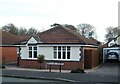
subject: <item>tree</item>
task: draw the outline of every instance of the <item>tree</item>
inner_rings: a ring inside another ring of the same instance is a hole
[[[115,28],[111,26],[107,28],[106,29],[107,34],[105,36],[106,39],[104,40],[108,41],[109,38],[116,38],[114,37],[118,36],[120,29],[119,27],[115,27]]]
[[[27,35],[27,29],[23,27],[21,27],[18,31],[18,35]]]
[[[43,63],[45,59],[45,56],[41,54],[39,56],[38,54],[37,60],[39,64],[40,62],[40,70],[41,68],[41,63]]]
[[[38,32],[36,29],[31,27],[28,31],[27,34],[30,35],[36,35]]]
[[[10,23],[11,24],[8,24],[2,27],[2,31],[10,32],[11,33],[17,35],[18,33],[18,29],[14,24]]]
[[[81,35],[87,38],[92,38],[90,37],[95,38],[96,37],[95,32],[95,27],[89,24],[81,24],[77,25],[77,26],[79,30]]]

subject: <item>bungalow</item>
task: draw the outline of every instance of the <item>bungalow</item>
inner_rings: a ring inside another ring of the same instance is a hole
[[[2,63],[7,64],[5,63],[10,63],[17,62],[18,55],[17,54],[17,49],[15,45],[13,45],[22,41],[28,37],[23,36],[25,37],[21,36],[17,36],[10,33],[4,31],[0,31],[0,52],[1,50],[0,58],[1,56],[0,60],[2,60]]]
[[[84,69],[89,69],[97,66],[99,62],[99,57],[98,52],[99,54],[98,47],[98,43],[95,42],[95,41],[85,38],[78,33],[77,32],[77,31],[71,29],[60,25],[46,31],[40,33],[35,36],[31,36],[28,40],[27,38],[26,41],[23,41],[16,45],[19,47],[20,59],[19,61],[20,67],[29,68],[39,68],[40,66],[41,65],[41,68],[46,69],[50,67],[50,66],[55,69],[56,69],[60,66],[57,65],[62,65],[62,69],[75,69],[79,68]],[[45,56],[45,60],[42,64],[39,64],[37,61],[37,57],[40,53],[41,54]]]

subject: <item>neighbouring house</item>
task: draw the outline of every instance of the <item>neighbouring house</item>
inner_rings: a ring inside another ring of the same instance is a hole
[[[119,62],[120,60],[120,35],[118,35],[118,36],[114,38],[110,38],[108,42],[107,43],[103,45],[103,62],[105,62],[108,58],[109,57],[108,54],[111,53],[111,52],[116,54],[116,58]],[[110,59],[115,59],[115,57],[114,57]],[[111,56],[112,56],[112,55],[111,54]]]
[[[16,45],[17,46],[19,47],[20,58],[19,62],[20,67],[29,68],[39,68],[41,64],[41,68],[45,69],[52,68],[57,69],[60,67],[57,65],[62,65],[61,69],[75,69],[79,68],[84,69],[90,69],[97,66],[99,63],[99,57],[98,42],[94,41],[90,39],[88,39],[82,36],[76,31],[69,28],[64,27],[60,25],[40,33],[34,36],[32,36],[28,39],[25,40],[27,41],[23,41]],[[45,60],[43,63],[39,64],[37,61],[37,56],[41,54],[45,56]]]
[[[27,37],[23,36],[25,37],[21,36],[17,36],[10,33],[4,31],[0,31],[0,48],[1,52],[0,56],[3,64],[17,62],[18,57],[17,52],[17,48],[14,44],[18,43],[22,41],[28,37],[26,36]]]

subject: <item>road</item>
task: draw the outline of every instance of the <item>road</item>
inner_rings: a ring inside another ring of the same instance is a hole
[[[34,79],[30,79],[20,78],[8,77],[2,77],[2,82],[61,82],[59,81],[47,80]]]
[[[45,72],[37,71],[33,71],[23,70],[25,71],[19,70],[13,70],[5,69],[2,71],[3,75],[11,75],[23,77],[32,77],[41,78],[54,79],[74,82],[87,82],[89,84],[90,82],[92,83],[96,82],[109,83],[111,82],[117,84],[119,81],[118,76],[120,75],[119,71],[120,67],[118,64],[119,63],[106,63],[104,64],[98,68],[97,69],[93,69],[89,72],[84,74],[72,73],[66,73],[50,72]]]

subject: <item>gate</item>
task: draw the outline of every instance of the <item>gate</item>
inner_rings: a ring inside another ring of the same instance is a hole
[[[85,69],[89,69],[92,68],[92,50],[88,49],[85,49],[84,52],[84,67]]]

